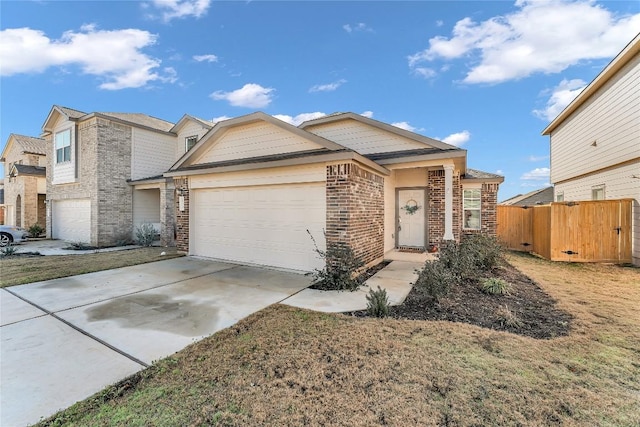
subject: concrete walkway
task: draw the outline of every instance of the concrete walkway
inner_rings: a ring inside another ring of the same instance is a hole
[[[169,356],[190,344],[236,323],[241,319],[274,303],[282,303],[292,306],[327,312],[340,312],[366,309],[366,293],[378,286],[387,289],[391,304],[400,304],[409,292],[422,262],[394,261],[372,277],[356,292],[321,291],[306,289],[311,283],[310,276],[190,257],[169,260],[0,289],[0,426],[20,426],[35,423],[146,367],[156,360]]]
[[[358,290],[353,292],[345,291],[326,291],[310,289],[305,289],[281,302],[290,306],[324,312],[342,312],[362,310],[367,308],[366,296],[371,288],[375,290],[379,287],[386,289],[388,296],[391,305],[400,305],[404,301],[417,277],[416,270],[421,268],[424,263],[407,261],[393,261],[366,281]]]

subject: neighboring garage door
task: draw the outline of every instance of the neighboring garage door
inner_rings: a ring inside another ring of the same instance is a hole
[[[319,245],[324,245],[324,230],[326,221],[325,198],[325,183],[282,185],[192,190],[190,197],[191,220],[190,241],[190,253],[194,255],[217,258],[231,261],[307,271],[322,267],[323,263],[314,251],[314,245],[306,229],[311,232]]]
[[[68,200],[54,200],[52,207],[52,238],[76,242],[90,243],[91,237],[90,231],[91,207],[90,199],[70,199]]]

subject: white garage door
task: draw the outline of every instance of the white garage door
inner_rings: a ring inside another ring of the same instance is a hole
[[[91,207],[90,199],[70,199],[68,200],[54,200],[52,207],[52,238],[76,242],[90,243],[91,237],[90,231]]]
[[[323,231],[326,223],[325,198],[325,183],[285,185],[216,189],[204,189],[192,190],[190,199],[191,219],[190,251],[192,255],[204,256],[245,263],[249,263],[305,271],[321,268],[323,263],[314,251],[314,245],[306,229],[312,233],[321,249],[325,248]]]

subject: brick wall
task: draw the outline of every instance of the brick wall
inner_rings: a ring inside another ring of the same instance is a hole
[[[384,248],[383,234],[384,230],[384,178],[359,167],[356,163],[346,163],[327,166],[326,197],[326,233],[327,245],[336,244],[347,244],[352,248],[357,256],[361,257],[366,264],[383,256]]]
[[[97,118],[97,189],[95,209],[92,202],[92,217],[94,210],[97,214],[95,225],[97,229],[97,246],[105,246],[114,244],[119,237],[133,235],[133,208],[132,187],[126,182],[131,176],[131,162],[132,128],[121,124]]]
[[[21,216],[18,218],[14,218],[14,225],[19,225],[26,228],[37,223],[45,227],[45,222],[39,222],[38,201],[38,177],[32,176],[19,175],[17,177],[9,178],[5,177],[5,205],[12,206],[16,216]],[[5,168],[5,175],[10,174],[9,165],[20,162],[25,165],[29,165],[38,166],[41,156],[33,154],[23,154],[21,146],[14,142],[6,155]],[[17,197],[20,196],[21,207],[16,206]]]
[[[497,219],[497,197],[499,186],[499,184],[489,183],[483,183],[481,191],[481,228],[483,233],[493,236],[496,236]]]
[[[428,170],[428,205],[429,209],[428,216],[428,245],[439,245],[443,240],[445,228],[445,174],[444,170]],[[452,197],[453,203],[452,209],[453,217],[452,226],[455,240],[460,240],[462,226],[461,222],[462,204],[462,189],[460,179],[460,173],[456,169],[453,173]]]
[[[178,250],[188,253],[189,249],[189,193],[188,178],[175,178],[174,183],[176,192],[175,201],[175,212],[176,234],[175,244]],[[184,200],[184,210],[180,211],[179,207],[180,195],[180,191]]]

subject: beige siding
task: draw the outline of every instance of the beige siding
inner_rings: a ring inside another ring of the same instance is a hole
[[[343,120],[338,122],[323,124],[305,129],[305,130],[347,147],[361,154],[365,154],[389,152],[405,150],[429,148],[428,145],[415,141],[384,131],[354,120]]]
[[[426,187],[428,179],[427,174],[427,168],[414,168],[410,169],[396,170],[395,172],[396,186],[397,188],[408,187]]]
[[[640,56],[637,56],[624,67],[592,97],[587,101],[551,134],[551,182],[556,183],[580,175],[640,157],[640,98],[638,91],[640,84]],[[591,146],[595,140],[597,146]]]
[[[159,175],[168,170],[177,159],[175,151],[175,137],[132,127],[131,173],[131,179],[135,180]]]
[[[635,199],[634,203],[633,222],[633,252],[634,262],[637,266],[640,262],[640,178],[632,178],[640,176],[640,161],[615,169],[593,174],[588,176],[558,184],[555,187],[554,192],[556,196],[562,192],[564,196],[564,201],[570,201],[591,200],[591,191],[594,186],[605,185],[605,199],[615,199],[630,198]]]
[[[264,185],[291,183],[297,183],[320,182],[326,181],[326,170],[324,164],[317,165],[266,169],[251,171],[246,171],[218,174],[213,174],[190,177],[190,188],[217,188],[243,186]]]
[[[53,166],[52,180],[52,184],[63,184],[76,182],[76,158],[78,153],[76,151],[77,146],[76,141],[76,127],[73,122],[67,121],[61,115],[59,119],[55,124],[53,134],[51,137],[53,142],[52,145],[52,151],[48,153],[51,157]],[[67,129],[71,129],[71,162],[56,163],[55,134]]]
[[[178,134],[175,146],[176,151],[175,154],[175,160],[179,159],[186,151],[186,147],[185,138],[192,136],[197,136],[198,140],[210,129],[198,122],[189,120],[184,126],[182,126]]]
[[[269,123],[259,122],[229,129],[213,144],[212,148],[197,159],[194,164],[247,158],[311,150],[321,148],[319,145]]]
[[[134,190],[133,195],[133,226],[134,232],[142,223],[151,223],[157,231],[160,231],[160,190],[156,189],[149,189],[147,190]]]

